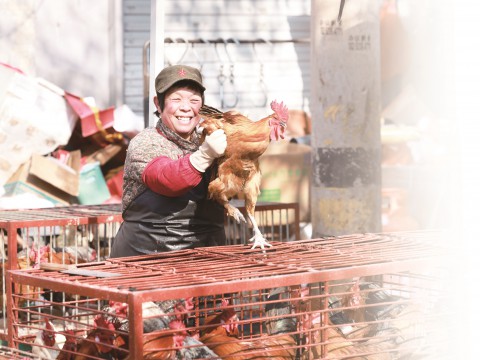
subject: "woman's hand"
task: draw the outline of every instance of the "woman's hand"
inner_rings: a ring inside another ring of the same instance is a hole
[[[205,172],[206,169],[212,164],[215,159],[224,155],[227,145],[226,133],[222,129],[218,129],[213,132],[209,135],[207,135],[204,141],[197,151],[196,151],[190,155],[190,162],[194,168],[201,172]]]

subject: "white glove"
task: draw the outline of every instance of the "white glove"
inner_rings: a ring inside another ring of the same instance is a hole
[[[204,141],[197,151],[196,151],[190,155],[190,162],[194,168],[201,172],[205,172],[206,169],[212,164],[215,159],[224,155],[227,146],[227,142],[225,133],[223,129],[219,129],[206,136]]]

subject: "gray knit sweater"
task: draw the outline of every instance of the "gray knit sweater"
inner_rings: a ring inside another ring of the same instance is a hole
[[[130,142],[128,148],[124,168],[123,187],[122,210],[124,212],[134,199],[147,188],[142,179],[142,174],[148,163],[158,156],[166,156],[173,160],[176,160],[197,150],[199,145],[199,138],[195,131],[192,135],[192,141],[188,141],[182,138],[168,127],[159,119],[155,127],[148,127],[135,136]]]

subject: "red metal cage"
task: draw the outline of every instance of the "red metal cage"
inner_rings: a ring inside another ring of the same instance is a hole
[[[363,234],[288,242],[274,242],[274,247],[262,251],[239,245],[205,248],[126,258],[110,259],[96,263],[72,265],[63,269],[29,269],[9,271],[8,275],[15,285],[7,295],[12,299],[8,314],[10,347],[31,345],[33,350],[52,347],[34,341],[43,333],[56,335],[59,352],[80,353],[92,359],[108,355],[111,359],[135,358],[202,358],[243,359],[446,359],[445,322],[449,312],[444,308],[448,298],[441,267],[445,252],[439,241],[439,232],[413,232],[393,234]],[[50,295],[62,291],[65,301],[55,302]],[[46,319],[52,324],[52,328],[45,328]]]
[[[107,205],[79,205],[41,209],[13,210],[0,211],[0,238],[2,254],[0,261],[2,267],[0,309],[3,324],[6,324],[7,301],[5,301],[6,290],[8,286],[5,281],[5,269],[12,269],[38,267],[42,262],[66,264],[78,264],[86,262],[102,261],[109,256],[113,239],[122,221],[121,204],[109,204]],[[255,215],[260,228],[269,240],[286,241],[299,239],[299,214],[298,203],[258,203]],[[247,243],[250,235],[249,227],[245,224],[237,224],[226,218],[225,222],[228,244],[240,244]],[[4,325],[0,332],[0,339],[6,340],[8,329]],[[235,201],[234,205],[238,206],[241,211],[245,212],[243,201]]]

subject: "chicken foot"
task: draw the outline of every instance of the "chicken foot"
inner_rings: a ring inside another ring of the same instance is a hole
[[[235,207],[227,202],[227,203],[223,205],[227,212],[227,215],[234,218],[238,224],[240,221],[247,222],[244,216],[239,209]]]
[[[247,213],[247,215],[249,219],[252,224],[254,233],[254,236],[248,240],[251,242],[253,241],[253,245],[251,249],[255,249],[258,245],[263,251],[265,248],[265,246],[272,247],[272,245],[268,242],[260,231],[253,215],[249,213]]]
[[[265,238],[261,232],[253,215],[247,212],[247,216],[251,223],[253,228],[254,236],[248,240],[254,244],[251,249],[255,249],[256,247],[260,247],[263,251],[265,248],[265,246],[272,247],[272,246]],[[240,221],[247,222],[244,216],[240,210],[232,205],[228,203],[224,206],[227,211],[227,215],[233,217],[239,224]]]

